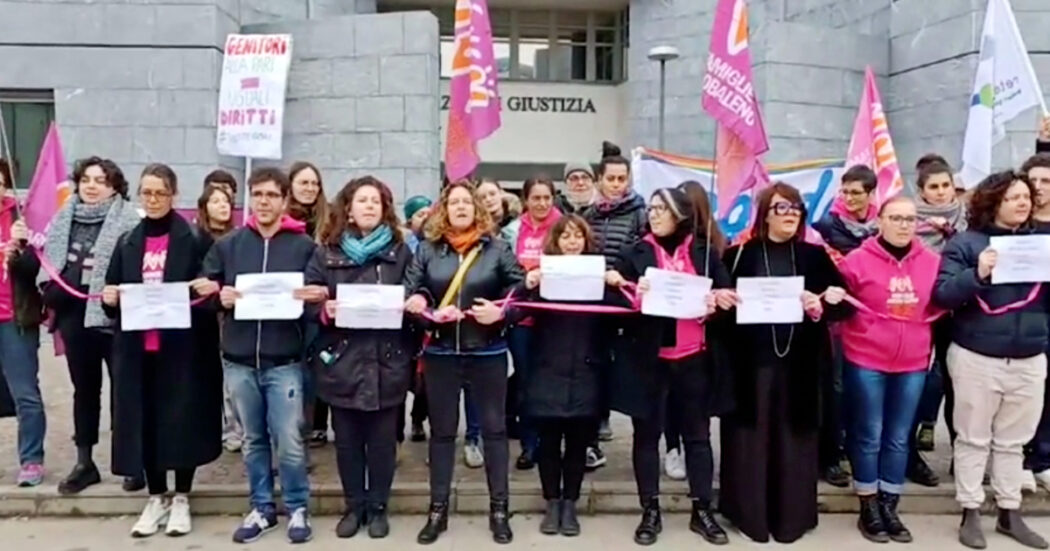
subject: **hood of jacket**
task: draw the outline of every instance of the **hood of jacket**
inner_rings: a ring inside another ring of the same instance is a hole
[[[287,214],[281,216],[278,232],[287,232],[305,234],[307,226],[305,222],[298,220]],[[256,216],[252,214],[245,225],[257,233],[260,233]]]

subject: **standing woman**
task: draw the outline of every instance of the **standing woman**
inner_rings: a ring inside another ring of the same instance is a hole
[[[947,360],[955,395],[954,419],[957,436],[954,449],[956,498],[964,509],[959,535],[960,543],[979,550],[987,546],[980,524],[980,507],[986,498],[982,482],[990,453],[992,457],[992,484],[999,515],[996,530],[1031,548],[1046,549],[1048,543],[1025,524],[1021,517],[1023,470],[1023,446],[1033,437],[1041,417],[1047,371],[1048,314],[1050,297],[1041,284],[992,284],[991,277],[998,255],[989,245],[991,236],[1030,235],[1033,188],[1024,175],[1009,171],[992,174],[978,185],[971,201],[967,229],[945,245],[934,294],[936,305],[954,312],[952,338]]]
[[[199,296],[218,292],[218,284],[197,277],[212,240],[208,234],[198,232],[172,209],[178,189],[175,172],[164,164],[151,164],[143,170],[138,191],[147,217],[120,239],[107,270],[103,297],[106,313],[115,319],[113,386],[113,473],[129,476],[145,471],[150,498],[130,534],[134,537],[151,537],[165,523],[168,536],[182,536],[192,531],[188,497],[196,468],[215,460],[221,453],[221,428],[222,376],[218,342],[218,323],[213,309],[191,307],[191,328],[123,332],[120,328],[120,284],[184,283]],[[168,471],[175,472],[175,496],[170,502],[166,499]]]
[[[321,330],[311,362],[319,398],[331,406],[338,466],[347,509],[336,529],[337,536],[344,539],[354,536],[360,527],[367,524],[369,537],[382,538],[389,534],[387,507],[394,475],[397,445],[395,428],[413,377],[414,333],[410,328],[393,330],[371,329],[343,329],[335,326],[336,300],[328,300],[321,315]],[[311,280],[326,281],[330,298],[336,296],[340,284],[401,285],[412,255],[402,238],[390,190],[385,184],[369,175],[349,182],[336,196],[333,208],[333,222],[307,271]]]
[[[506,197],[506,194],[497,180],[486,177],[481,180],[476,189],[482,204],[495,224],[498,235],[506,241],[512,244],[516,242],[516,226],[510,226],[516,220],[516,216],[512,213]]]
[[[140,217],[135,207],[128,199],[128,184],[120,168],[111,160],[91,157],[77,162],[73,174],[77,192],[52,219],[45,247],[46,259],[65,282],[79,292],[97,296],[102,292],[111,256],[120,236],[138,224]],[[98,443],[102,381],[102,362],[112,374],[112,358],[113,322],[104,312],[99,298],[84,300],[68,294],[58,283],[51,281],[44,288],[44,305],[54,312],[55,326],[65,344],[67,361],[74,388],[73,409],[77,461],[69,475],[59,483],[58,490],[63,495],[75,494],[102,480],[92,457],[92,447]],[[132,473],[124,482],[125,491],[137,491],[145,485],[141,474]]]
[[[939,257],[916,238],[917,209],[912,199],[899,196],[884,202],[877,215],[878,237],[870,238],[846,256],[838,266],[846,285],[845,289],[862,304],[861,308],[847,307],[853,313],[842,326],[844,353],[844,393],[851,410],[847,417],[851,422],[848,450],[852,466],[854,489],[860,500],[859,530],[866,539],[880,544],[892,540],[904,543],[912,542],[911,534],[898,517],[897,510],[905,479],[914,418],[924,389],[932,342],[931,304]],[[844,295],[842,288],[829,287],[824,300],[830,305],[840,304]]]
[[[810,315],[798,324],[733,325],[728,339],[736,390],[734,414],[722,417],[721,434],[722,442],[720,508],[724,516],[755,542],[768,542],[770,536],[779,543],[792,543],[817,526],[818,432],[820,417],[820,381],[831,372],[831,353],[827,324],[818,318],[821,306],[819,295],[831,286],[842,287],[841,277],[824,248],[804,242],[806,208],[797,189],[779,181],[759,192],[752,239],[726,250],[725,263],[735,284],[740,277],[804,277],[803,306]],[[740,298],[728,291],[718,295],[720,309],[737,305]]]
[[[494,301],[502,299],[522,286],[524,276],[509,243],[493,236],[495,227],[471,183],[460,180],[446,187],[426,228],[426,241],[421,244],[405,277],[406,311],[418,316],[433,308],[430,339],[423,356],[432,436],[429,443],[431,502],[427,523],[416,538],[423,544],[434,543],[447,528],[449,499],[454,465],[456,431],[458,427],[460,389],[470,385],[480,413],[486,459],[485,466],[490,497],[489,527],[496,543],[507,544],[514,538],[509,523],[508,498],[508,449],[505,419],[505,404],[507,388],[507,349],[503,310]]]
[[[726,412],[731,392],[727,361],[716,358],[717,349],[708,329],[709,320],[658,318],[635,316],[626,322],[624,334],[616,346],[618,350],[611,372],[611,408],[631,416],[633,427],[632,461],[643,514],[635,533],[635,542],[641,545],[653,545],[662,529],[659,482],[661,470],[658,447],[668,409],[677,412],[684,443],[692,511],[689,528],[715,545],[728,544],[728,536],[717,522],[712,508],[714,466],[710,435],[710,417]],[[683,191],[665,188],[654,193],[650,201],[648,218],[651,232],[640,241],[626,247],[616,269],[607,277],[610,283],[620,286],[627,282],[637,282],[639,295],[644,295],[650,288],[644,273],[651,268],[711,278],[715,289],[728,287],[729,277],[716,252],[696,237],[696,220],[694,207]],[[706,297],[709,316],[716,311],[715,298],[713,292]]]

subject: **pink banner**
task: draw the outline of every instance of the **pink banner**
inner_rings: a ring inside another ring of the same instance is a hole
[[[23,215],[30,234],[29,242],[38,248],[43,247],[51,220],[56,212],[62,207],[72,191],[68,178],[57,126],[53,121],[45,137],[24,206]]]
[[[455,39],[450,84],[450,96],[445,157],[447,177],[453,181],[469,176],[475,169],[480,161],[477,149],[478,142],[494,133],[501,126],[500,103],[498,92],[498,71],[493,52],[491,28],[487,0],[457,0],[455,8]]]
[[[878,185],[876,198],[879,205],[903,190],[904,184],[882,103],[873,72],[869,65],[866,69],[865,87],[861,100],[847,156],[847,167],[861,164],[872,168],[878,176]]]
[[[719,124],[717,130],[716,159],[714,169],[718,197],[731,198],[725,201],[718,200],[718,217],[723,218],[729,215],[739,195],[753,188],[761,187],[769,182],[769,176],[763,164],[741,139],[726,127]]]

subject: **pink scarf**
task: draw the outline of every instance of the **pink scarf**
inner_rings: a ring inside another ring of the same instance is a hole
[[[666,360],[678,360],[692,355],[702,351],[706,348],[706,338],[704,328],[697,320],[676,320],[675,328],[675,345],[670,347],[660,347],[659,358]],[[657,242],[653,234],[648,234],[643,240],[651,244],[657,257],[657,268],[692,275],[698,275],[690,255],[693,242],[693,236],[689,234],[675,249],[673,256],[668,254]]]

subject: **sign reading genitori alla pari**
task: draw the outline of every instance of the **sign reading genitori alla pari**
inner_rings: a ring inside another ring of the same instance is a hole
[[[226,38],[218,107],[217,148],[220,154],[240,157],[278,159],[282,158],[282,140],[286,85],[292,52],[292,37],[288,35],[249,35],[231,34]]]

